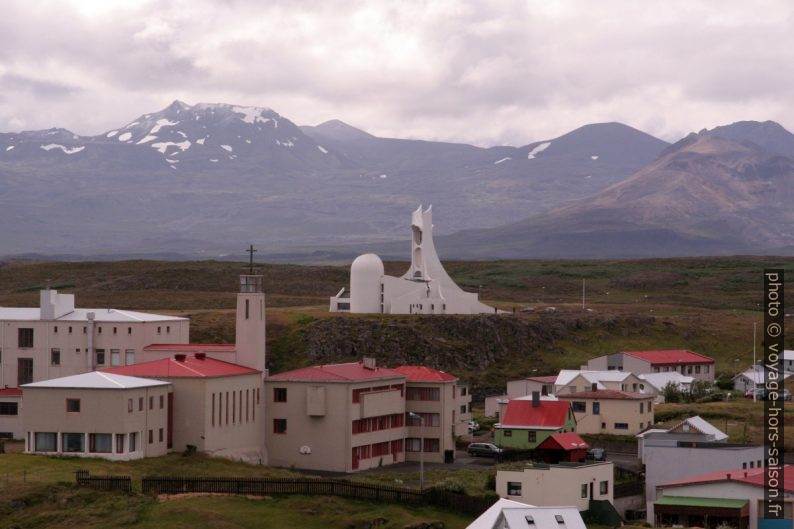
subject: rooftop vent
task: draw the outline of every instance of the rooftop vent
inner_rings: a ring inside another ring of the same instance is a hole
[[[534,518],[532,515],[526,515],[525,518],[526,521],[529,526],[533,526],[535,525]]]
[[[362,361],[362,364],[364,368],[372,370],[376,369],[376,359],[371,357],[364,357]]]
[[[186,354],[176,354],[174,357],[177,362],[185,362],[186,358]]]
[[[556,513],[555,518],[558,524],[563,524],[564,522],[563,516],[559,514],[557,514]]]
[[[194,354],[194,355],[197,360],[205,360],[206,358],[206,353],[200,352],[198,352]]]

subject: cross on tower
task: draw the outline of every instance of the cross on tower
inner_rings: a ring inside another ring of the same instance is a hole
[[[253,247],[252,243],[246,251],[249,255],[249,271],[252,276],[254,272],[253,254],[258,251]]]

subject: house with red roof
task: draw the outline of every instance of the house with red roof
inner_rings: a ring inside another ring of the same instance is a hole
[[[406,460],[418,461],[420,452],[426,462],[453,462],[455,452],[455,437],[468,434],[468,423],[471,419],[470,403],[471,399],[467,385],[460,383],[458,377],[427,366],[402,366],[392,368],[406,377],[406,392],[405,396],[406,408],[406,429],[405,450]]]
[[[199,451],[212,455],[259,464],[268,462],[264,446],[264,432],[265,416],[262,395],[262,372],[256,369],[209,357],[203,352],[196,352],[190,355],[178,353],[170,357],[123,366],[108,368],[102,372],[171,382],[173,390],[168,394],[168,433],[167,446],[169,450],[182,451],[192,444]]]
[[[783,476],[782,487],[782,495],[784,519],[765,519],[763,515],[765,472],[764,467],[748,468],[737,468],[702,474],[663,483],[657,486],[657,496],[654,502],[654,526],[667,526],[701,527],[713,529],[721,525],[742,529],[769,529],[781,527],[791,527],[794,498],[794,465],[784,465],[781,470]]]
[[[589,446],[579,435],[573,432],[567,432],[552,435],[539,444],[537,448],[544,462],[556,464],[562,462],[585,462]]]
[[[501,422],[495,425],[494,442],[501,447],[517,449],[534,449],[549,437],[555,434],[575,431],[576,421],[569,402],[562,400],[542,400],[538,392],[534,392],[531,400],[518,399],[510,400],[507,404]]]
[[[714,359],[705,355],[684,349],[670,349],[663,350],[626,351],[597,357],[590,360],[581,368],[591,370],[612,370],[627,371],[637,375],[650,373],[669,372],[674,371],[701,380],[713,382],[715,374],[715,364]]]
[[[270,465],[340,472],[352,472],[405,461],[406,415],[406,375],[395,370],[377,366],[374,360],[367,358],[360,362],[311,366],[265,377],[263,398],[268,414],[264,436]]]
[[[635,435],[654,424],[654,395],[611,390],[593,390],[580,392],[559,394],[558,398],[571,404],[572,410],[576,418],[576,432],[582,434]]]

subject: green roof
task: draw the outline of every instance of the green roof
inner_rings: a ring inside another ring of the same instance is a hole
[[[663,496],[655,502],[655,505],[687,506],[704,507],[733,508],[737,509],[741,508],[748,503],[748,500],[736,499],[714,498],[687,497],[675,496]]]

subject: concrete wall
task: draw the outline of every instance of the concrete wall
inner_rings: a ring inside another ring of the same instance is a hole
[[[510,397],[507,395],[497,395],[495,396],[490,396],[485,398],[484,407],[484,415],[487,417],[498,417],[500,410],[500,405],[499,401],[507,401]]]
[[[500,497],[538,506],[550,506],[559,505],[574,506],[583,511],[589,509],[590,487],[592,483],[592,499],[613,501],[614,474],[613,463],[605,462],[575,466],[547,465],[543,468],[528,467],[521,471],[497,471],[496,480],[496,492]],[[521,495],[508,495],[508,482],[521,482]],[[607,494],[600,494],[600,484],[603,480],[607,482]],[[586,485],[586,497],[582,497],[582,485]]]
[[[171,384],[149,388],[131,389],[75,389],[53,388],[25,388],[23,425],[26,433],[26,452],[37,453],[34,439],[36,432],[53,432],[58,434],[58,444],[56,452],[43,452],[49,455],[62,454],[84,457],[98,457],[114,460],[126,460],[165,455],[167,451],[167,396],[172,389]],[[89,453],[89,437],[90,433],[112,434],[112,453]],[[62,433],[84,433],[84,452],[63,452]],[[80,413],[66,412],[66,399],[80,399]],[[116,452],[116,434],[125,435],[123,453]],[[137,433],[136,451],[129,452],[129,433]],[[132,403],[132,412],[128,411],[130,398]],[[139,399],[143,399],[143,410],[139,406]],[[159,406],[162,397],[164,407]],[[149,443],[149,432],[153,434]],[[153,406],[150,410],[150,398]]]
[[[757,461],[762,461],[764,456],[764,446],[737,447],[733,446],[700,448],[652,445],[650,439],[644,443],[643,451],[646,473],[646,494],[648,522],[654,523],[653,502],[657,499],[656,490],[658,485],[689,477],[716,471],[741,468],[744,463],[749,467],[750,461],[757,465]]]
[[[653,403],[654,397],[650,396],[642,399],[604,399],[578,398],[573,394],[562,399],[571,402],[584,402],[587,410],[583,412],[574,412],[576,419],[576,432],[582,434],[598,434],[635,435],[654,423]],[[593,414],[593,404],[596,402],[600,403],[600,412],[597,416]],[[628,424],[628,429],[618,429],[614,426],[618,423]]]
[[[130,350],[135,352],[136,364],[141,362],[143,348],[152,343],[187,343],[189,339],[189,320],[173,320],[150,322],[109,322],[97,321],[92,324],[87,321],[52,320],[48,321],[0,321],[0,348],[2,355],[0,362],[0,386],[17,387],[18,358],[33,358],[33,382],[79,374],[111,366],[111,354],[114,349],[120,352],[120,365],[125,365],[125,351]],[[32,328],[34,335],[33,348],[18,348],[18,328]],[[54,366],[51,361],[52,349],[60,349],[60,363]],[[97,349],[104,350],[104,364],[97,364]],[[88,354],[93,329],[93,354]],[[98,319],[107,309],[97,310]]]

